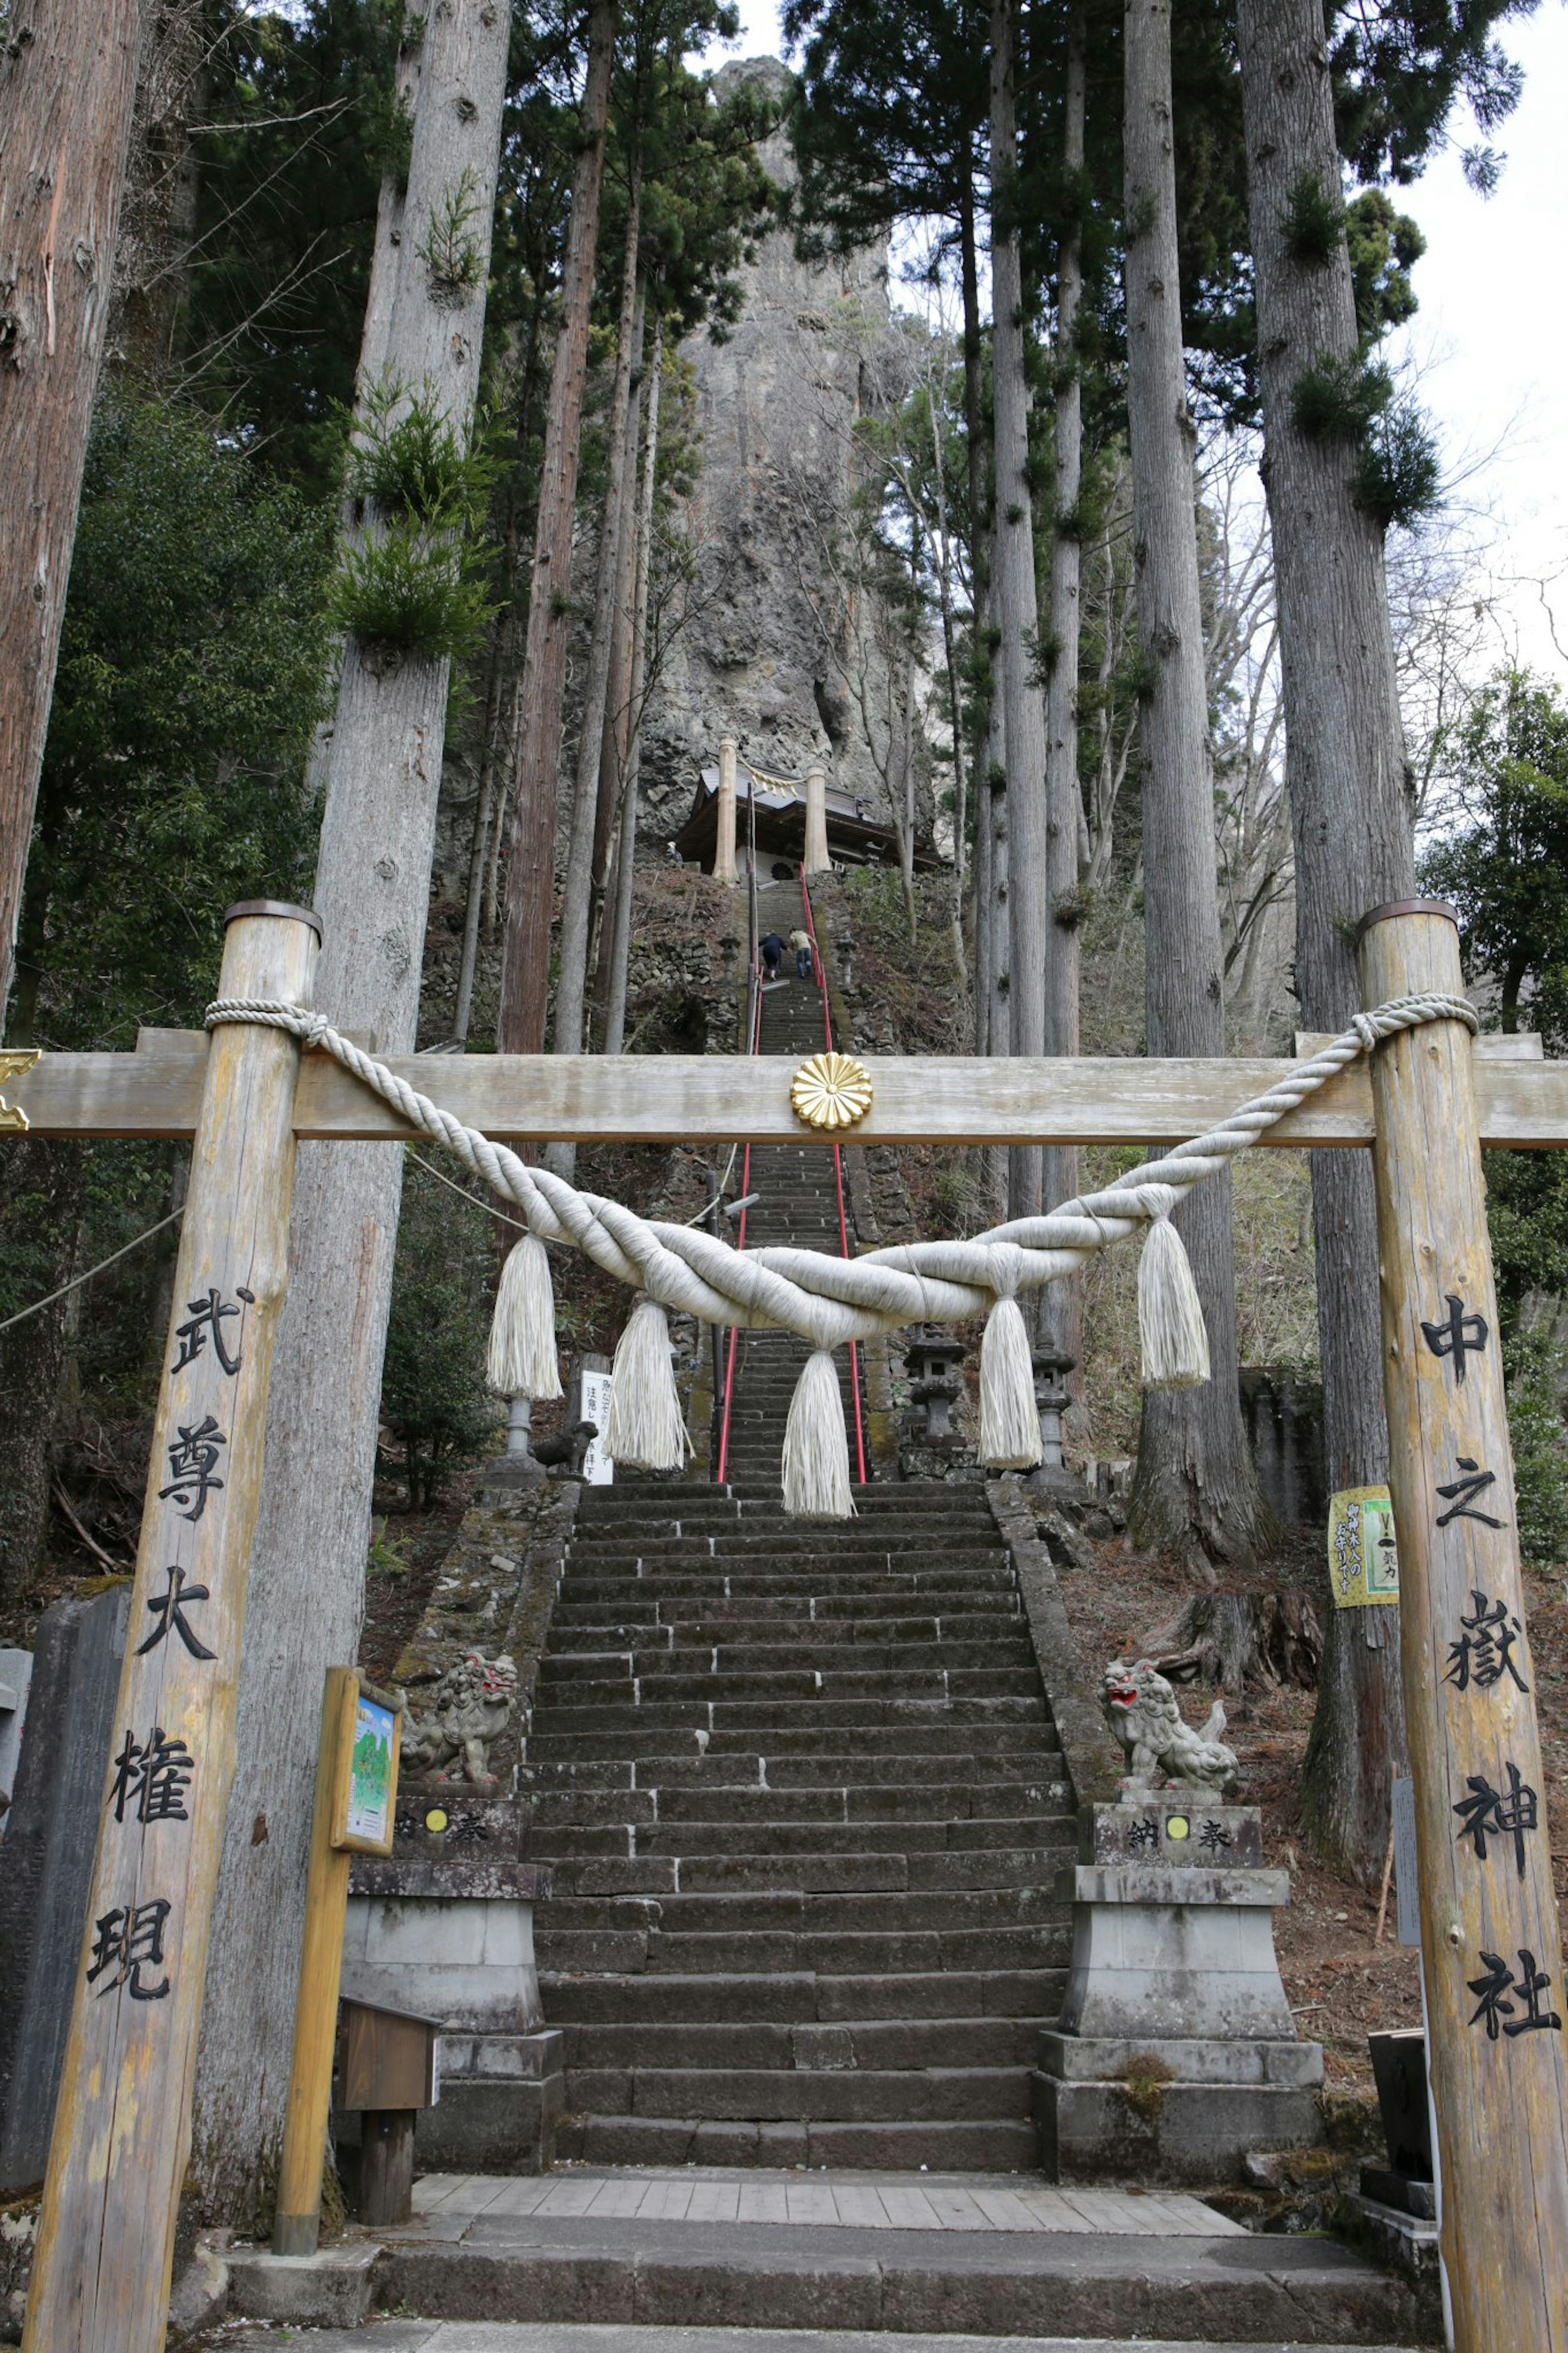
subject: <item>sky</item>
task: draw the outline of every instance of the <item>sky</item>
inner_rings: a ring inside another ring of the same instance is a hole
[[[1521,106],[1491,142],[1507,157],[1497,193],[1483,200],[1464,185],[1458,151],[1469,140],[1468,124],[1458,125],[1456,142],[1397,202],[1419,222],[1429,248],[1414,273],[1420,311],[1390,343],[1389,357],[1417,378],[1418,395],[1436,427],[1448,479],[1448,526],[1468,550],[1478,595],[1489,597],[1496,659],[1513,659],[1568,681],[1568,313],[1553,254],[1568,215],[1568,150],[1562,100],[1568,89],[1568,0],[1542,0],[1535,16],[1502,26],[1503,46],[1525,69]],[[783,54],[776,0],[740,0],[743,33],[733,47],[712,55]]]

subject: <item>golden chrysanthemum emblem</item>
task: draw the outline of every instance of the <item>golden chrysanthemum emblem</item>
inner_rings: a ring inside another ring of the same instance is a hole
[[[863,1116],[872,1102],[871,1080],[864,1066],[853,1056],[829,1050],[811,1057],[795,1072],[790,1091],[794,1111],[806,1124],[817,1129],[836,1130],[852,1125]]]

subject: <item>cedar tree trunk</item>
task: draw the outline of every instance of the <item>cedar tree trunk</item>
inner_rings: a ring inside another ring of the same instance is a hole
[[[1048,947],[1046,972],[1046,1051],[1052,1056],[1076,1057],[1079,1050],[1079,854],[1082,816],[1078,768],[1078,676],[1081,623],[1079,504],[1081,491],[1083,426],[1077,342],[1082,294],[1081,238],[1078,211],[1085,156],[1086,70],[1084,8],[1079,0],[1070,19],[1064,102],[1063,174],[1070,212],[1058,247],[1054,421],[1055,506],[1049,578],[1049,663],[1046,773]],[[1082,1282],[1075,1275],[1049,1287],[1041,1301],[1040,1335],[1052,1352],[1082,1362]],[[1076,1196],[1079,1188],[1079,1155],[1071,1146],[1052,1146],[1043,1155],[1047,1208]]]
[[[15,944],[55,675],[89,423],[110,310],[113,256],[133,109],[141,20],[140,0],[16,0],[5,14],[0,45],[0,648],[4,649],[4,693],[0,695],[0,1035],[12,984]]]
[[[632,385],[638,283],[639,182],[635,167],[631,181],[615,369],[606,429],[607,471],[598,555],[598,579],[580,728],[561,924],[559,966],[552,1039],[554,1052],[575,1055],[583,1051],[594,873],[594,852],[605,727],[611,677],[625,483],[628,470],[626,432]],[[552,1147],[549,1164],[569,1180],[574,1161],[574,1145]]]
[[[502,1052],[539,1052],[543,1047],[548,1000],[551,929],[554,898],[556,818],[571,607],[572,543],[616,11],[616,0],[592,0],[579,153],[563,274],[562,310],[546,420],[522,680],[521,719],[515,753],[515,807],[509,867],[497,1045]]]
[[[1046,764],[1047,734],[1043,693],[1038,680],[1038,621],[1028,451],[1020,239],[1009,215],[1015,204],[1017,161],[1016,80],[1018,0],[993,0],[991,111],[994,529],[991,618],[998,632],[1007,792],[1011,939],[1008,989],[1010,1052],[1035,1058],[1045,1053],[1045,967],[1047,952]],[[1037,1215],[1043,1207],[1043,1153],[1037,1145],[1010,1150],[1010,1216]]]
[[[401,1151],[317,1142],[299,1147],[288,1294],[279,1326],[268,1419],[267,1474],[250,1576],[237,1727],[238,1766],[230,1799],[204,2013],[192,2166],[206,2211],[227,2221],[251,2222],[276,2168],[289,2072],[324,1665],[355,1658],[368,1546],[382,1365],[399,1206]],[[351,637],[344,644],[335,716],[317,748],[325,807],[314,898],[325,928],[316,1001],[338,1027],[369,1036],[381,1054],[411,1052],[416,1036],[449,670],[447,660],[373,653]],[[405,52],[399,80],[415,90],[412,153],[405,190],[384,185],[358,386],[359,401],[389,380],[435,391],[453,427],[468,432],[478,385],[510,17],[499,0],[442,0],[426,17],[416,57]],[[460,190],[473,256],[459,286],[424,258]]]
[[[1214,809],[1194,504],[1194,432],[1186,400],[1177,257],[1169,0],[1128,0],[1125,16],[1125,286],[1136,595],[1145,677],[1141,712],[1147,960],[1146,1049],[1152,1056],[1223,1055],[1225,1045]],[[1138,1542],[1176,1549],[1211,1579],[1214,1560],[1249,1561],[1269,1527],[1239,1409],[1229,1174],[1198,1187],[1178,1215],[1207,1323],[1213,1378],[1197,1389],[1145,1393],[1131,1520]]]
[[[662,336],[658,334],[647,384],[646,438],[637,541],[635,584],[630,646],[631,662],[627,742],[617,863],[615,870],[616,906],[608,982],[605,1052],[621,1054],[624,1043],[638,797],[640,739],[647,670],[647,631],[662,364]]]
[[[1342,188],[1321,0],[1241,0],[1238,19],[1265,436],[1265,476],[1273,539],[1281,646],[1287,768],[1295,847],[1296,986],[1303,1024],[1315,1030],[1339,1030],[1360,1007],[1352,929],[1363,913],[1414,892],[1411,783],[1398,707],[1381,530],[1353,497],[1351,449],[1303,435],[1292,419],[1292,391],[1302,374],[1325,355],[1350,362],[1359,352],[1352,280],[1342,230],[1327,259],[1293,256],[1285,227],[1292,193],[1309,182],[1336,204]],[[1386,1844],[1390,1780],[1405,1758],[1396,1618],[1391,1608],[1328,1613],[1323,1668],[1303,1792],[1303,1817],[1315,1847],[1365,1876],[1375,1875]],[[1375,1217],[1370,1155],[1324,1152],[1312,1155],[1312,1186],[1326,1447],[1331,1490],[1383,1482],[1388,1463],[1381,1370]]]

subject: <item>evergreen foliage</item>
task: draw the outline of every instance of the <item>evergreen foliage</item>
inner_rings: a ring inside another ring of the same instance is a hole
[[[389,658],[460,660],[479,641],[489,610],[488,582],[493,551],[484,536],[498,467],[492,426],[481,418],[470,439],[455,429],[429,388],[411,396],[393,380],[369,392],[349,453],[348,483],[362,520],[362,532],[343,543],[329,594],[328,611],[334,627]]]
[[[1383,364],[1363,358],[1340,359],[1325,353],[1297,380],[1292,397],[1292,418],[1298,429],[1314,440],[1345,442],[1353,453],[1352,478],[1357,503],[1386,531],[1395,524],[1411,525],[1441,503],[1441,464],[1434,438],[1415,400],[1397,395],[1391,372]]]
[[[450,1190],[410,1155],[406,1157],[395,1283],[383,1376],[382,1422],[395,1451],[411,1511],[426,1509],[438,1500],[455,1473],[495,1444],[500,1410],[484,1380],[488,1326],[490,1220],[479,1204],[465,1208]]]
[[[1500,673],[1478,698],[1451,744],[1456,818],[1422,861],[1422,886],[1458,907],[1467,974],[1484,1003],[1491,997],[1503,1032],[1538,1027],[1549,1055],[1568,1052],[1568,708],[1556,687],[1511,669]],[[1568,1375],[1549,1335],[1530,1321],[1531,1302],[1568,1300],[1568,1171],[1560,1154],[1486,1154],[1489,1230],[1504,1339],[1522,1545],[1532,1560],[1568,1558],[1568,1449],[1563,1422]]]
[[[119,389],[101,405],[89,450],[22,924],[16,1015],[31,1033],[57,1047],[130,1046],[139,1022],[192,1022],[209,995],[221,956],[223,910],[239,896],[308,899],[313,850],[303,786],[304,756],[323,704],[326,657],[321,617],[331,521],[192,413]]]

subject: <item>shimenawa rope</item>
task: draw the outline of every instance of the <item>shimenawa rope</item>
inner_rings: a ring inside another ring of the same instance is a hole
[[[217,999],[206,1011],[207,1028],[242,1022],[280,1029],[337,1060],[409,1125],[445,1145],[474,1175],[521,1208],[530,1232],[513,1254],[529,1256],[502,1293],[490,1363],[505,1381],[529,1377],[508,1393],[558,1396],[552,1309],[541,1241],[569,1242],[642,1296],[617,1349],[611,1393],[616,1459],[631,1468],[677,1469],[687,1451],[662,1312],[670,1308],[721,1326],[789,1329],[812,1348],[792,1412],[784,1458],[784,1504],[791,1512],[841,1518],[850,1510],[847,1442],[837,1384],[812,1366],[838,1345],[919,1322],[990,1317],[982,1356],[981,1457],[994,1467],[1029,1468],[1041,1458],[1028,1351],[1016,1295],[1074,1271],[1102,1246],[1149,1227],[1139,1285],[1145,1379],[1152,1386],[1188,1386],[1208,1378],[1207,1342],[1191,1268],[1170,1217],[1184,1197],[1379,1041],[1441,1018],[1479,1028],[1466,999],[1428,992],[1391,1001],[1356,1018],[1322,1050],[1204,1134],[1044,1216],[1008,1221],[969,1240],[905,1244],[846,1261],[784,1246],[741,1251],[689,1226],[649,1219],[537,1167],[455,1118],[334,1029],[325,1016],[280,1000]]]

